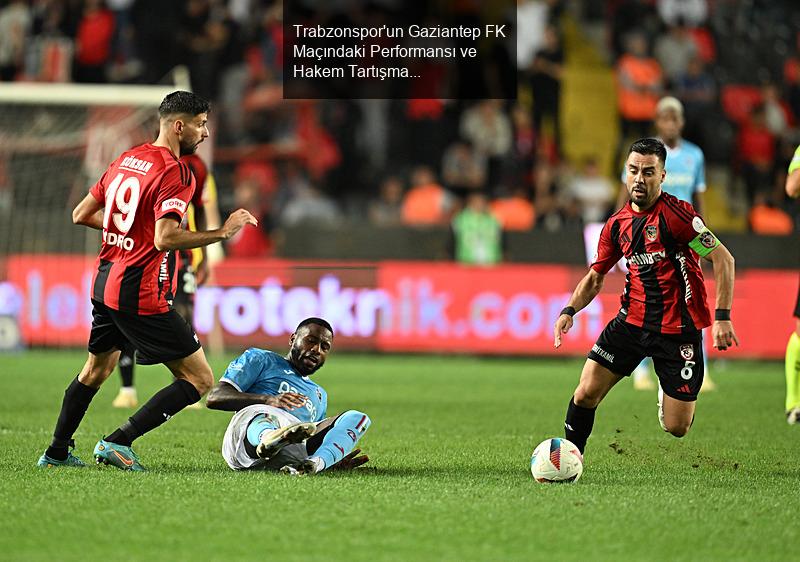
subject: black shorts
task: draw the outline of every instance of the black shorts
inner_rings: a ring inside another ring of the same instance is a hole
[[[794,311],[794,315],[795,317],[800,319],[800,284],[798,287],[798,294]]]
[[[704,363],[701,331],[688,335],[666,335],[636,327],[615,317],[605,328],[587,357],[607,368],[614,373],[621,376],[629,376],[639,363],[646,357],[652,357],[656,373],[664,393],[673,398],[683,401],[696,401],[704,376]]]
[[[88,345],[88,351],[94,354],[106,352],[115,348],[120,349],[128,342],[137,350],[136,363],[145,365],[163,363],[189,356],[202,347],[193,329],[175,310],[155,315],[137,315],[114,310],[93,299],[92,325]]]

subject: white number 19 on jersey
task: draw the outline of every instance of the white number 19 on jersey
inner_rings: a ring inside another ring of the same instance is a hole
[[[119,173],[106,190],[105,209],[103,223],[103,229],[108,231],[109,219],[113,217],[113,222],[120,233],[125,234],[130,230],[133,223],[140,196],[140,185],[139,180],[135,177],[130,177],[123,179],[125,174]],[[118,212],[112,212],[112,207],[116,207]]]

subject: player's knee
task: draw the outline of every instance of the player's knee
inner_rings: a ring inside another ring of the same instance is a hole
[[[368,415],[362,412],[354,410],[349,410],[341,415],[340,420],[348,425],[356,428],[362,433],[366,431],[372,423]]]
[[[675,437],[680,438],[686,435],[689,431],[691,427],[691,422],[674,422],[670,423],[666,423],[666,428],[669,433]]]

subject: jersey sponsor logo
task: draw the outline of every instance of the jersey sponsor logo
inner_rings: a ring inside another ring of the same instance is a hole
[[[597,344],[593,344],[592,351],[610,363],[613,363],[615,355],[604,350]]]
[[[146,174],[153,167],[153,163],[145,160],[141,160],[132,156],[128,156],[120,163],[120,168],[129,171],[137,172],[142,175]]]
[[[358,438],[355,432],[351,429],[347,429],[347,435],[351,438],[353,442],[355,442],[359,439]]]
[[[659,262],[666,257],[666,250],[658,250],[660,251],[646,253],[634,254],[627,259],[629,263],[641,266],[642,265],[651,265]]]
[[[696,232],[701,233],[705,230],[705,226],[703,221],[699,216],[695,216],[692,220],[692,226],[693,228]]]
[[[687,361],[692,359],[694,355],[694,350],[692,344],[682,344],[679,349],[681,356]]]
[[[317,417],[317,409],[312,400],[301,391],[286,381],[281,381],[278,389],[278,393],[281,394],[288,392],[304,395],[305,401],[303,406],[308,411],[311,420],[315,420]]]
[[[709,231],[704,231],[699,236],[699,240],[702,245],[707,248],[711,249],[715,247],[717,242],[715,236]]]
[[[649,225],[645,227],[645,234],[648,241],[653,242],[656,240],[658,234],[657,227],[653,225]]]
[[[103,239],[104,243],[111,246],[115,246],[124,250],[129,251],[133,250],[135,244],[133,239],[120,234],[103,230]]]
[[[163,201],[161,207],[161,211],[166,211],[174,209],[178,210],[182,213],[186,212],[187,203],[177,198],[173,198]]]

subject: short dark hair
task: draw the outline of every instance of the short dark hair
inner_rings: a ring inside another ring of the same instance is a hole
[[[300,322],[296,328],[295,332],[299,331],[302,327],[307,325],[314,324],[318,325],[330,331],[332,337],[335,334],[330,324],[325,320],[321,318],[315,317],[309,317]]]
[[[664,168],[668,151],[667,150],[663,142],[656,138],[650,137],[637,139],[630,147],[628,154],[635,153],[646,155],[656,155]]]
[[[210,105],[207,100],[191,92],[185,91],[176,91],[167,95],[162,101],[158,111],[161,118],[176,114],[185,114],[195,116],[209,111]]]

